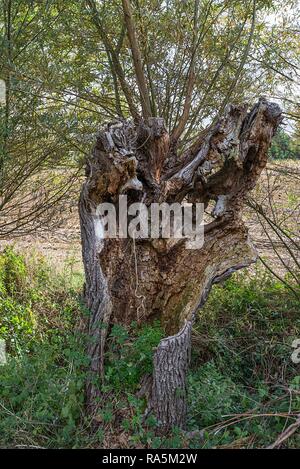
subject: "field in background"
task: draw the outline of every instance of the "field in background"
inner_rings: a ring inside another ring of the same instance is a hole
[[[32,250],[42,254],[57,268],[64,268],[65,262],[71,264],[75,270],[82,271],[80,237],[79,222],[77,208],[77,199],[70,203],[66,214],[58,206],[56,228],[52,229],[44,228],[19,238],[4,239],[0,241],[0,249],[9,244],[27,252]],[[293,160],[287,160],[268,163],[268,169],[264,171],[259,183],[253,193],[253,199],[265,208],[266,212],[281,222],[293,233],[298,233],[298,238],[294,241],[299,241],[300,194],[300,162]],[[280,241],[271,232],[271,242],[267,237],[255,211],[247,207],[244,218],[249,227],[250,235],[260,255],[265,257],[274,266],[284,274],[285,270],[274,251],[274,244],[280,249]],[[284,252],[283,257],[289,262],[288,253]],[[78,196],[80,189],[80,182],[78,182]],[[73,188],[72,194],[76,193]]]

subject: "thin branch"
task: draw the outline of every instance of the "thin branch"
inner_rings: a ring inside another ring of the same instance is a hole
[[[125,78],[125,75],[119,59],[118,53],[114,49],[104,27],[98,11],[96,4],[94,0],[86,0],[87,6],[92,16],[93,21],[99,33],[101,39],[105,47],[107,55],[110,54],[112,63],[114,70],[118,77],[120,84],[129,107],[130,112],[132,116],[136,121],[140,118],[139,113],[133,101],[132,97],[132,93],[130,87]]]
[[[251,27],[248,40],[243,53],[242,59],[238,68],[236,74],[222,103],[219,110],[219,115],[222,114],[225,108],[228,103],[232,93],[234,90],[242,72],[244,68],[247,58],[249,55],[250,50],[254,34],[255,27],[256,21],[256,0],[253,0],[253,5],[252,18]]]
[[[178,123],[171,136],[172,142],[177,142],[177,141],[183,132],[188,119],[192,101],[192,97],[193,89],[195,81],[195,61],[197,45],[198,33],[198,27],[199,5],[199,0],[195,0],[194,17],[193,39],[192,50],[192,56],[188,74],[186,93],[186,96],[184,104],[183,111]]]
[[[299,429],[300,425],[300,415],[299,415],[296,421],[289,426],[285,431],[281,433],[274,443],[268,446],[266,449],[274,449],[279,446],[280,446],[290,437]]]
[[[137,36],[134,20],[130,3],[130,0],[122,0],[123,9],[125,22],[126,24],[129,41],[131,49],[136,78],[140,94],[141,103],[142,107],[142,111],[144,119],[148,119],[151,115],[151,106],[149,94],[147,85],[143,69],[141,53],[138,41]]]

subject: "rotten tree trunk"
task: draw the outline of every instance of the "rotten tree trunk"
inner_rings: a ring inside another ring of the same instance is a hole
[[[90,343],[88,352],[91,359],[91,376],[87,388],[89,412],[96,412],[99,392],[93,378],[100,376],[103,371],[103,360],[105,341],[109,326],[114,323],[129,324],[133,321],[146,322],[158,318],[164,328],[167,337],[161,341],[155,352],[153,376],[147,410],[153,412],[162,426],[169,428],[174,425],[184,426],[186,413],[186,375],[188,366],[192,325],[198,310],[204,304],[212,284],[255,261],[256,254],[248,237],[248,231],[240,217],[246,195],[254,186],[267,161],[267,152],[273,135],[281,119],[281,112],[278,106],[261,99],[249,113],[245,106],[228,106],[224,117],[213,127],[202,133],[184,154],[177,155],[161,118],[150,118],[137,124],[126,121],[111,124],[98,134],[94,150],[87,162],[86,180],[82,189],[79,206],[81,224],[82,248],[86,279],[85,290],[86,304],[90,311],[89,329]],[[214,202],[211,219],[204,227],[204,245],[199,249],[186,249],[186,240],[160,239],[103,238],[102,220],[97,207],[104,202],[113,203],[118,211],[118,197],[127,194],[129,204],[142,201],[149,208],[152,202],[199,202],[209,209],[210,201]]]

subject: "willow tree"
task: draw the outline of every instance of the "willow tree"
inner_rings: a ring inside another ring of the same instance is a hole
[[[186,131],[192,105],[197,47],[199,40],[199,1],[194,2],[194,22],[189,63],[184,90],[185,98],[179,117],[171,133],[167,129],[164,119],[155,115],[149,80],[145,73],[143,56],[131,5],[128,0],[122,0],[124,19],[141,106],[136,106],[117,52],[112,46],[94,1],[88,0],[87,5],[110,58],[116,80],[127,102],[132,118],[110,123],[98,132],[95,146],[86,164],[86,179],[83,185],[79,205],[83,258],[86,279],[84,295],[89,312],[89,354],[91,361],[91,377],[87,384],[87,401],[90,413],[96,410],[100,392],[93,378],[103,374],[105,343],[110,324],[126,324],[138,320],[141,324],[159,318],[166,335],[154,352],[152,377],[141,383],[148,400],[147,412],[153,412],[162,426],[168,428],[174,425],[184,426],[186,414],[186,380],[191,342],[191,330],[197,312],[203,305],[213,284],[256,261],[256,254],[248,235],[248,231],[242,219],[243,204],[248,193],[253,188],[267,161],[267,153],[273,135],[281,119],[281,112],[278,106],[262,98],[249,110],[247,105],[229,105],[223,99],[218,118],[213,119],[209,127],[195,135],[193,141],[183,149],[181,142]],[[204,226],[204,245],[199,249],[186,249],[186,239],[160,239],[102,238],[99,234],[101,219],[97,209],[102,202],[114,203],[117,211],[118,197],[126,193],[129,203],[143,201],[148,208],[154,202],[196,202],[204,204],[211,217]],[[256,1],[252,3],[249,37],[244,53],[241,68],[249,51],[255,25]]]

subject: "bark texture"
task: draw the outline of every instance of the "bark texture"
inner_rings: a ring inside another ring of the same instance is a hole
[[[92,376],[100,376],[103,370],[103,354],[108,327],[113,323],[129,324],[133,321],[144,322],[159,318],[168,336],[157,347],[154,358],[154,369],[148,405],[163,426],[184,425],[186,410],[186,371],[188,366],[191,330],[195,315],[206,299],[212,284],[256,260],[256,255],[241,217],[245,197],[254,186],[267,161],[267,152],[273,135],[281,119],[281,111],[277,105],[261,99],[248,113],[246,106],[228,106],[223,118],[198,136],[193,145],[182,154],[177,154],[176,146],[171,142],[162,119],[152,118],[135,123],[125,121],[109,124],[98,133],[96,144],[86,166],[86,179],[82,189],[79,205],[81,225],[83,259],[86,277],[85,294],[86,304],[90,311],[89,332],[91,339],[89,347],[92,374],[87,389],[88,404],[92,412],[96,406],[98,392]],[[208,210],[212,203],[211,220],[205,226],[204,246],[195,250],[186,249],[185,239],[134,239],[129,238],[103,239],[101,235],[101,221],[96,208],[103,202],[112,202],[118,208],[118,199],[121,194],[127,194],[128,203],[143,202],[149,207],[152,202],[202,202]]]
[[[154,363],[153,382],[151,391],[151,395],[148,406],[148,411],[154,411],[157,419],[164,428],[178,426],[182,426],[185,421],[187,412],[187,399],[186,378],[190,355],[192,321],[187,321],[179,333],[175,335],[162,340],[159,345],[154,356]]]

